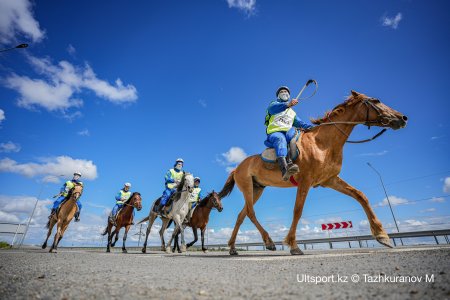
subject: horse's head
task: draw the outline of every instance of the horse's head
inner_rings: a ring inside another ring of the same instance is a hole
[[[77,184],[71,189],[70,198],[74,200],[78,200],[81,195],[83,191],[83,185],[79,184]]]
[[[357,120],[369,126],[373,126],[386,127],[391,128],[395,130],[405,127],[408,119],[406,116],[399,112],[382,103],[379,99],[367,96],[363,94],[353,91],[351,91],[351,95],[348,101],[349,106],[353,106],[357,109],[355,113]]]
[[[210,193],[210,197],[212,198],[212,203],[214,208],[216,208],[220,213],[223,209],[223,208],[221,200],[218,194],[214,190]]]
[[[138,192],[134,192],[130,198],[130,205],[131,205],[139,211],[142,209],[142,201],[141,194]]]
[[[190,193],[192,193],[194,188],[194,177],[192,174],[188,173],[184,173],[182,181],[183,185],[182,184],[183,190],[187,190]]]

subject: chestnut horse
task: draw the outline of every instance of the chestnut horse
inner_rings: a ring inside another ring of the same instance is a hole
[[[311,120],[316,126],[303,133],[297,144],[300,154],[294,162],[299,167],[300,172],[294,175],[291,181],[298,183],[292,223],[289,231],[283,242],[289,246],[291,255],[303,255],[296,242],[296,230],[309,189],[320,186],[330,188],[354,198],[361,204],[367,216],[372,234],[378,242],[388,247],[392,247],[388,235],[370,205],[367,197],[360,191],[356,189],[339,177],[343,158],[343,148],[354,127],[359,124],[391,128],[396,130],[406,126],[407,117],[382,103],[378,99],[369,97],[351,90],[351,94],[346,101],[336,107],[321,119]],[[253,206],[257,202],[266,186],[282,187],[284,188],[293,187],[293,183],[282,180],[279,168],[267,169],[259,155],[253,155],[242,161],[235,170],[231,172],[222,190],[218,195],[222,198],[228,196],[236,183],[245,198],[245,205],[239,214],[230,239],[228,243],[231,255],[237,255],[235,244],[236,237],[240,226],[247,215],[260,232],[265,245],[268,250],[276,250],[275,245],[267,232],[257,220]]]
[[[45,241],[42,246],[42,250],[46,248],[49,237],[55,224],[57,224],[57,229],[52,246],[48,252],[57,252],[57,247],[65,232],[68,226],[72,220],[77,210],[77,206],[76,203],[81,195],[84,187],[80,184],[76,184],[70,191],[66,199],[61,205],[57,213],[53,214],[51,218],[47,224],[48,232],[47,237]]]
[[[127,238],[127,234],[130,228],[133,223],[134,214],[133,212],[135,207],[139,212],[142,208],[142,203],[141,194],[135,191],[126,202],[123,203],[124,207],[121,209],[116,218],[116,224],[114,232],[112,232],[112,227],[115,225],[108,219],[108,223],[102,235],[108,234],[108,241],[107,248],[106,252],[110,252],[110,247],[114,247],[119,238],[119,232],[122,227],[125,227],[125,232],[123,237],[123,241],[122,252],[127,254],[127,250],[125,244]],[[112,241],[115,235],[114,243]]]
[[[210,214],[212,209],[214,208],[221,212],[223,208],[219,195],[214,191],[212,191],[198,203],[193,212],[191,218],[188,223],[184,223],[183,226],[188,226],[192,228],[194,236],[194,240],[186,245],[188,249],[198,240],[197,229],[201,230],[202,251],[205,252],[208,250],[204,246],[204,236],[205,232],[209,219]],[[171,251],[175,252],[175,248],[178,249],[178,252],[181,253],[178,243],[178,237],[179,233],[178,232],[174,240],[174,246]]]

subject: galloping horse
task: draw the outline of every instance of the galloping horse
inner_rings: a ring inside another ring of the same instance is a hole
[[[187,248],[191,247],[198,240],[197,229],[200,228],[201,232],[202,251],[205,252],[208,250],[204,246],[204,234],[209,220],[209,216],[213,208],[216,208],[220,213],[223,209],[223,207],[219,195],[214,191],[212,191],[198,203],[193,212],[191,218],[188,223],[184,223],[183,226],[188,226],[192,228],[194,236],[194,240],[187,244]],[[180,251],[178,243],[178,233],[175,238],[174,246],[171,251],[175,252],[175,248],[177,248],[179,253]]]
[[[57,252],[57,247],[65,232],[67,228],[74,216],[77,210],[77,206],[76,203],[81,195],[83,190],[83,186],[77,183],[70,191],[65,201],[61,205],[57,213],[53,214],[51,218],[48,222],[46,226],[48,228],[48,232],[47,237],[45,241],[42,246],[42,250],[46,248],[48,239],[51,234],[53,228],[56,223],[57,225],[57,229],[52,246],[48,252]]]
[[[125,232],[123,237],[123,241],[122,252],[127,253],[125,245],[127,234],[133,222],[134,213],[133,212],[135,207],[139,212],[142,208],[142,201],[140,193],[134,192],[128,200],[124,203],[124,207],[120,211],[117,216],[116,221],[117,227],[108,219],[108,223],[102,235],[108,234],[108,241],[107,248],[106,252],[110,252],[110,247],[114,247],[119,237],[119,232],[122,227],[125,227]],[[115,226],[114,232],[111,235],[112,227]],[[114,243],[112,241],[115,235]]]
[[[362,206],[370,223],[371,231],[376,240],[387,247],[391,247],[389,237],[371,207],[367,198],[364,194],[347,183],[339,177],[343,158],[343,148],[354,127],[359,124],[370,126],[388,127],[396,130],[406,126],[407,117],[382,103],[378,99],[369,97],[351,90],[351,94],[345,102],[337,106],[323,117],[312,121],[317,126],[304,133],[296,143],[301,155],[294,161],[301,171],[292,177],[291,181],[298,184],[296,199],[291,227],[284,241],[289,246],[291,255],[303,255],[296,242],[296,231],[298,222],[301,216],[306,197],[310,188],[319,186],[331,188],[356,199]],[[236,237],[240,226],[247,215],[254,224],[261,235],[267,250],[276,250],[275,245],[267,232],[257,220],[253,206],[257,202],[266,186],[270,186],[287,188],[293,186],[292,182],[282,180],[281,173],[278,168],[267,169],[259,155],[254,155],[247,158],[239,164],[235,170],[231,172],[222,190],[218,195],[222,198],[228,196],[236,183],[243,194],[245,199],[245,205],[239,214],[231,237],[228,243],[231,255],[237,255],[235,244]]]
[[[142,253],[146,253],[147,242],[153,223],[158,216],[162,219],[162,225],[160,231],[159,231],[162,244],[161,250],[170,253],[171,251],[170,246],[175,236],[175,233],[179,230],[181,231],[182,251],[185,252],[186,248],[184,237],[184,228],[182,227],[182,223],[188,212],[188,199],[189,193],[192,193],[194,186],[194,178],[192,174],[188,173],[184,173],[180,183],[179,184],[176,193],[171,197],[173,204],[169,212],[165,215],[160,216],[155,212],[155,208],[159,202],[161,198],[156,199],[152,205],[148,216],[137,223],[139,224],[149,219],[149,224],[146,231],[146,235],[142,251]],[[164,233],[171,219],[175,222],[176,226],[166,249],[164,238]]]

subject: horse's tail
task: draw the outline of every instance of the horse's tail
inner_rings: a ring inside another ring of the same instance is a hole
[[[149,216],[146,217],[137,223],[136,225],[138,225],[148,220],[149,220]]]
[[[103,232],[104,233],[101,233],[102,236],[106,235],[108,233],[109,221],[110,223],[109,219],[109,217],[107,223],[107,224]]]
[[[221,199],[227,197],[232,191],[234,187],[235,183],[234,174],[235,174],[235,170],[233,170],[230,174],[227,180],[222,189],[218,194],[220,198]]]

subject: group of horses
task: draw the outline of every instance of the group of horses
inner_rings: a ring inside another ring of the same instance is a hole
[[[312,121],[316,126],[303,132],[295,144],[300,152],[294,163],[299,167],[300,172],[292,176],[291,181],[283,181],[279,168],[270,167],[257,155],[246,157],[229,175],[221,191],[209,193],[198,205],[189,221],[184,223],[188,210],[187,199],[194,186],[193,174],[185,173],[172,200],[171,209],[160,216],[163,224],[160,231],[161,251],[172,252],[170,245],[177,235],[181,234],[182,251],[191,246],[197,241],[197,228],[201,229],[202,250],[206,251],[204,244],[204,234],[211,210],[216,207],[220,212],[223,208],[221,200],[230,194],[236,184],[246,200],[244,206],[238,215],[234,229],[228,243],[230,255],[237,255],[235,243],[239,228],[247,215],[260,233],[267,250],[276,250],[276,246],[267,232],[258,221],[253,207],[267,186],[287,188],[297,186],[297,191],[292,222],[284,243],[289,246],[291,255],[299,255],[303,254],[296,242],[296,230],[309,189],[320,186],[330,188],[354,198],[361,204],[367,216],[372,234],[378,242],[388,247],[392,247],[388,235],[373,210],[366,196],[339,177],[342,165],[344,146],[355,126],[359,125],[384,127],[396,130],[405,127],[407,123],[406,116],[384,104],[379,100],[351,90],[350,96],[323,117]],[[76,201],[82,193],[82,186],[76,185],[58,211],[49,221],[47,238],[42,247],[45,248],[53,227],[57,223],[57,230],[50,253],[56,249],[76,211]],[[107,252],[117,241],[120,228],[125,227],[122,251],[126,252],[125,243],[128,230],[133,223],[133,208],[139,210],[143,207],[140,193],[133,193],[117,217],[117,226],[109,222],[103,234],[108,234]],[[153,224],[158,215],[154,208],[159,198],[152,205],[148,216],[139,222],[149,221],[142,252],[146,253],[147,241]],[[172,220],[176,227],[166,248],[163,235]],[[193,228],[195,240],[186,245],[184,238],[184,229],[187,225]]]

